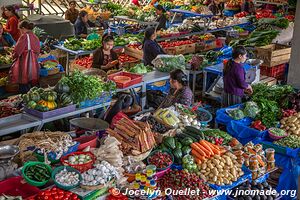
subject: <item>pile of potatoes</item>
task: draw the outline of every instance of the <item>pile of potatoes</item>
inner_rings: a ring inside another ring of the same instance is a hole
[[[220,185],[218,186],[230,185],[237,180],[240,176],[244,175],[244,173],[241,168],[242,168],[242,161],[238,162],[237,157],[233,154],[230,152],[226,152],[225,154],[221,155],[215,155],[214,157],[210,158],[205,161],[201,165],[197,166],[201,173],[201,177],[203,177],[208,183],[213,184]]]
[[[300,113],[296,113],[298,114],[288,117],[284,118],[280,121],[281,125],[280,129],[286,130],[286,132],[290,135],[296,135],[300,136]]]

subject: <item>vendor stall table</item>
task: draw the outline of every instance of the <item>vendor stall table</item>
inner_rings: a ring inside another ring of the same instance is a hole
[[[3,64],[5,65],[0,65],[0,70],[3,69],[9,69],[11,66],[11,64]]]
[[[203,70],[196,70],[198,71],[189,70],[189,75],[192,75],[192,91],[194,96],[192,97],[195,97],[195,93],[196,81],[197,75],[204,73],[203,72]]]
[[[155,39],[158,41],[158,42],[168,40],[173,40],[180,39],[188,37],[195,35],[199,35],[208,33],[212,33],[220,31],[222,31],[230,29],[234,27],[241,27],[246,26],[252,24],[248,22],[246,23],[239,24],[223,27],[224,28],[210,29],[212,30],[206,29],[200,32],[193,32],[185,34],[179,35],[180,36],[164,37]]]
[[[148,73],[143,76],[143,85],[142,90],[141,105],[143,110],[145,106],[147,98],[146,97],[146,91],[147,85],[152,83],[167,80],[169,80],[170,76],[169,73],[157,71],[153,71]]]
[[[157,28],[158,24],[158,22],[145,22],[130,18],[126,16],[114,16],[113,19],[114,24],[118,26],[118,25],[122,24],[126,24],[126,22],[133,22],[137,23],[142,26],[146,26],[146,28],[149,27],[155,27],[155,29]]]
[[[40,131],[45,123],[51,122],[57,120],[69,117],[78,115],[84,113],[101,108],[107,107],[109,106],[111,102],[107,102],[107,103],[97,105],[89,107],[77,109],[75,111],[60,115],[45,119],[42,119],[40,122],[42,123],[38,126],[37,131]]]
[[[27,114],[19,114],[15,115],[0,119],[0,136],[2,136],[19,131],[26,131],[26,129],[33,128],[35,127],[36,128],[40,126],[41,125],[41,121],[37,118]]]
[[[94,52],[92,51],[84,51],[82,50],[74,51],[66,48],[62,45],[54,45],[54,47],[61,50],[66,52],[67,54],[66,68],[65,72],[66,70],[66,74],[69,74],[69,58],[70,54],[73,55],[75,55],[75,59],[79,57],[79,56],[88,55]]]

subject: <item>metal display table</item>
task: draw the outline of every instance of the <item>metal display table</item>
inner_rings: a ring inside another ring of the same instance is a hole
[[[142,110],[143,110],[146,104],[147,96],[146,94],[147,90],[147,85],[152,83],[162,81],[171,79],[170,78],[170,74],[166,72],[162,72],[158,71],[155,70],[155,71],[150,72],[144,75],[143,78],[142,94],[141,101]]]
[[[41,121],[37,118],[33,116],[26,114],[16,114],[18,115],[14,115],[4,118],[0,119],[0,136],[2,136],[19,131],[22,131],[31,128],[37,127],[41,125]]]
[[[189,70],[189,75],[192,75],[192,85],[193,99],[195,95],[196,81],[197,75],[204,73],[203,72],[203,70],[193,71],[194,70]]]
[[[72,54],[70,55],[75,55],[75,59],[79,57],[79,56],[88,55],[94,52],[92,51],[86,51],[82,50],[74,51],[66,48],[62,45],[54,45],[54,47],[67,53],[66,69],[66,74],[69,74],[69,55]]]
[[[109,106],[111,102],[107,102],[107,103],[97,105],[85,108],[80,108],[75,110],[75,111],[64,114],[49,118],[45,119],[41,119],[41,123],[38,127],[37,130],[40,131],[44,125],[46,123],[61,119],[77,115],[84,113],[101,108]]]
[[[145,22],[130,18],[127,16],[114,16],[113,18],[114,24],[120,25],[118,24],[129,22],[127,21],[132,22],[134,22],[142,26],[151,27],[155,27],[155,29],[156,29],[159,23],[157,22]]]

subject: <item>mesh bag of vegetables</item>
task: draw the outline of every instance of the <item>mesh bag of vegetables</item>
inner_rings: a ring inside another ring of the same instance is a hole
[[[244,118],[245,117],[244,112],[240,109],[233,109],[231,110],[227,110],[228,115],[235,120],[240,120]]]
[[[258,106],[255,102],[251,101],[245,103],[244,114],[245,116],[255,119],[258,114],[259,114],[260,110]]]
[[[182,55],[158,55],[152,62],[152,63],[156,69],[157,68],[159,71],[166,72],[170,72],[175,69],[180,69],[184,70],[186,65],[184,56]]]

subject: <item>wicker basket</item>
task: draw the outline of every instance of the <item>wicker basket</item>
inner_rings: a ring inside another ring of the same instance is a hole
[[[147,158],[152,151],[152,147],[151,149],[139,155],[135,156],[130,156],[130,158],[131,158],[137,162],[139,162]]]
[[[57,67],[54,68],[49,70],[48,71],[48,75],[54,75],[59,73],[60,69]]]
[[[98,190],[103,190],[101,189],[112,187],[115,181],[115,179],[112,179],[112,180],[105,184],[101,185],[91,186],[81,185],[80,187],[84,189],[89,191]]]

